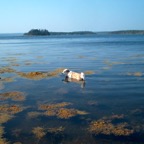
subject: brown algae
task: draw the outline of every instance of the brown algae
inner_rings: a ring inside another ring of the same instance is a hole
[[[76,110],[74,109],[61,108],[61,110],[60,108],[56,114],[58,118],[64,119],[68,119],[77,115],[78,114]]]
[[[20,112],[24,109],[18,105],[8,105],[4,104],[6,105],[0,105],[0,112],[10,114],[15,114]]]
[[[13,79],[14,78],[9,77],[1,79],[2,82],[13,82],[15,80]]]
[[[1,125],[0,128],[0,144],[1,144],[1,139],[4,132],[4,129]]]
[[[143,75],[142,72],[136,72],[132,73],[128,72],[127,74],[128,76],[132,76],[141,77]]]
[[[64,107],[71,105],[71,103],[66,102],[62,102],[62,103],[48,104],[46,104],[40,105],[39,109],[41,110],[45,110],[56,109]]]
[[[110,66],[117,65],[121,65],[125,63],[121,62],[112,62],[108,60],[105,60],[104,63],[109,66],[112,67]]]
[[[30,72],[26,73],[22,72],[17,72],[18,75],[24,78],[36,80],[40,80],[46,78],[58,76],[58,74],[60,74],[62,72],[63,68],[60,68],[53,71],[49,72]]]
[[[13,116],[9,114],[5,113],[0,113],[0,124],[6,123],[8,121],[13,118]]]
[[[0,98],[1,100],[5,100],[10,99],[14,101],[24,101],[25,99],[25,94],[22,92],[16,91],[11,92],[1,93],[0,94]]]
[[[24,78],[36,80],[39,80],[47,77],[47,74],[46,73],[38,72],[30,72],[26,73],[22,72],[18,72],[17,74],[22,77]]]
[[[64,127],[60,126],[61,127],[48,128],[48,132],[51,133],[58,134],[64,131],[66,129]]]
[[[89,114],[87,112],[78,110],[76,109],[72,109],[62,108],[58,110],[56,114],[57,117],[63,119],[68,119],[77,115],[84,115]]]
[[[4,127],[0,126],[0,144],[9,144],[9,142],[4,138],[3,137],[4,131]]]
[[[134,130],[129,128],[131,126],[127,125],[129,124],[125,122],[113,123],[113,120],[123,119],[124,117],[124,115],[112,115],[112,116],[108,118],[106,117],[105,117],[102,119],[96,120],[98,121],[92,121],[90,124],[89,129],[90,133],[97,135],[104,134],[102,135],[107,135],[122,136],[129,136],[133,134],[134,132]]]
[[[17,72],[15,70],[9,67],[4,67],[0,68],[0,74],[5,73],[12,73]]]
[[[122,123],[115,125],[109,122],[102,120],[98,120],[100,121],[95,121],[90,124],[90,126],[89,131],[94,134],[98,135],[99,134],[110,135],[112,134],[116,136],[128,136],[134,133],[134,131],[130,129],[126,128],[128,127],[128,124],[126,123]]]
[[[47,73],[48,78],[49,77],[53,77],[58,76],[61,72],[62,74],[62,72],[64,68],[59,68],[55,70]]]
[[[132,75],[139,77],[143,75],[141,72],[136,72]]]
[[[0,124],[0,144],[9,144],[9,142],[4,138],[3,137],[4,132],[5,134],[4,130],[4,126],[3,128]]]
[[[42,127],[36,127],[34,128],[33,128],[32,132],[38,140],[39,139],[40,139],[46,135],[45,129]]]
[[[57,116],[59,118],[64,119],[68,119],[77,115],[84,115],[88,114],[87,112],[74,109],[68,108],[64,108],[67,106],[71,105],[71,103],[62,102],[64,103],[51,104],[45,105],[47,104],[41,105],[40,104],[39,109],[42,110],[46,110],[44,113],[44,115],[49,116]]]
[[[90,75],[95,74],[95,72],[91,70],[87,70],[89,71],[85,71],[84,74],[86,75]]]

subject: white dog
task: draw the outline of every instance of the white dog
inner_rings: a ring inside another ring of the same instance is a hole
[[[71,71],[68,69],[64,69],[62,73],[67,75],[65,76],[68,78],[75,79],[79,81],[84,81],[85,79],[85,74],[83,72],[79,73]]]

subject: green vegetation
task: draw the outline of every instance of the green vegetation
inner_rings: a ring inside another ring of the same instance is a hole
[[[44,30],[42,29],[43,30],[37,29],[33,29],[31,30],[27,33],[23,34],[25,35],[34,36],[45,36],[50,35],[49,31],[45,29]]]
[[[33,36],[40,36],[55,35],[80,35],[93,34],[97,34],[95,32],[87,31],[82,31],[68,32],[49,32],[48,30],[44,29],[45,30],[41,29],[43,30],[37,29],[33,29],[28,32],[29,33],[24,33],[24,35]]]
[[[97,34],[101,34],[99,35],[104,34],[137,34],[144,35],[144,30],[126,30],[116,31],[102,32],[98,32],[86,31],[82,31],[66,32],[49,32],[48,30],[44,29],[34,29],[30,30],[28,33],[24,33],[24,35],[33,36],[40,36],[55,35],[84,35]]]
[[[72,32],[50,32],[51,35],[82,35],[93,34],[97,34],[95,32],[89,31],[76,31]]]

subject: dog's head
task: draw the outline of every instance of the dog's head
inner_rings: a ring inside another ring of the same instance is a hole
[[[65,74],[67,74],[71,71],[68,69],[64,69],[62,73]]]

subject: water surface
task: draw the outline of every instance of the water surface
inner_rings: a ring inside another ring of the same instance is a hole
[[[0,73],[0,93],[2,94],[8,92],[18,91],[23,93],[25,98],[22,100],[14,100],[10,97],[6,99],[2,97],[0,101],[2,108],[5,104],[8,107],[15,105],[23,108],[19,111],[14,113],[7,109],[0,109],[1,115],[1,118],[5,112],[10,116],[9,120],[4,120],[0,125],[4,131],[2,134],[1,139],[13,143],[19,142],[23,144],[41,143],[44,144],[48,143],[53,144],[97,144],[95,143],[104,144],[112,143],[117,144],[125,143],[132,144],[140,144],[144,143],[144,87],[144,36],[140,35],[73,35],[34,37],[24,36],[21,34],[0,34],[0,67],[1,69],[5,67],[13,69],[13,72],[8,72]],[[86,83],[84,88],[81,88],[81,83],[77,82],[63,82],[64,76],[60,72],[55,76],[38,79],[31,79],[18,75],[18,72],[28,73],[29,72],[40,72],[45,73],[54,71],[59,68],[68,68],[71,70],[79,72],[83,71],[84,72],[89,71],[93,73],[86,75]],[[44,109],[40,109],[40,106],[45,104],[57,106],[59,104],[58,108]],[[96,130],[92,131],[91,127],[95,121],[97,124]],[[12,78],[12,81],[4,80],[6,78]],[[66,112],[71,111],[71,115]],[[45,114],[49,111],[48,115]],[[63,105],[65,102],[66,106]]]

